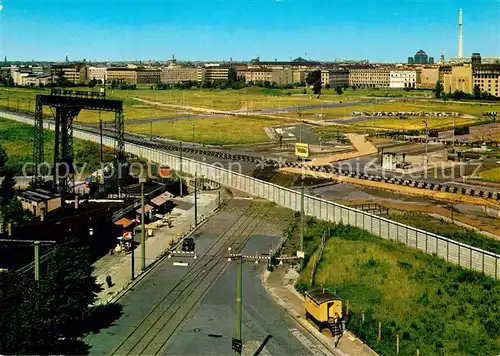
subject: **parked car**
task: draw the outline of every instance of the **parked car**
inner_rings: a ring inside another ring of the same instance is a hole
[[[181,251],[191,252],[195,250],[195,243],[193,238],[189,237],[183,240],[181,249],[183,250]]]

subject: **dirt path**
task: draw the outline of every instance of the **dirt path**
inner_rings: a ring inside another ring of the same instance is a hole
[[[349,177],[339,176],[330,173],[318,172],[296,168],[281,168],[280,171],[297,174],[303,174],[315,177],[328,178],[336,181],[391,191],[408,195],[426,197],[432,199],[456,202],[457,203],[466,203],[481,206],[489,206],[495,208],[500,208],[500,203],[494,200],[484,198],[468,196],[459,194],[437,191],[432,190],[398,185],[384,182],[372,181]]]
[[[161,102],[153,101],[136,97],[136,98],[133,99],[148,104],[163,107],[176,109],[181,110],[189,110],[198,112],[209,113],[216,113],[227,114],[231,113],[231,111],[227,111],[211,109],[182,105],[166,104]]]
[[[312,166],[317,166],[326,165],[330,163],[364,156],[374,154],[378,152],[377,148],[374,146],[372,142],[368,141],[364,135],[350,133],[345,135],[350,141],[352,145],[356,151],[338,154],[331,155],[315,158],[310,162],[305,164]]]

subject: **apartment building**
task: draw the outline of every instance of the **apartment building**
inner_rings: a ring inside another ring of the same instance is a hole
[[[256,68],[252,69],[248,69],[246,72],[246,76],[245,77],[246,83],[250,82],[267,81],[272,82],[273,71],[272,69],[262,68]]]
[[[277,70],[272,70],[272,77],[271,82],[274,82],[278,84],[278,85],[293,84],[293,73],[292,69],[281,69]]]
[[[76,63],[72,64],[54,65],[51,68],[51,75],[61,78],[65,78],[69,82],[75,84],[85,84],[87,81],[87,66],[82,63]]]
[[[390,69],[351,69],[349,73],[349,86],[374,87],[389,87],[390,83]]]
[[[38,73],[32,73],[22,78],[21,86],[44,86],[48,85],[52,83],[52,77],[50,74]]]
[[[136,69],[137,77],[137,83],[135,84],[142,85],[148,85],[160,83],[161,79],[161,70],[159,69]]]
[[[105,67],[88,67],[87,70],[87,76],[88,80],[93,80],[91,79],[100,80],[103,84],[107,79],[107,68]]]
[[[323,86],[329,85],[331,88],[342,87],[349,87],[349,70],[321,70],[321,79]]]
[[[439,68],[439,79],[441,83],[444,83],[444,76],[447,74],[451,74],[452,70],[452,66],[451,65],[447,65],[445,66],[441,65]]]
[[[255,82],[259,81],[263,82],[267,81],[271,83],[275,83],[279,85],[292,84],[293,82],[293,71],[290,69],[275,69],[261,68],[259,69],[251,69],[247,70],[246,75],[246,82]]]
[[[465,93],[472,94],[473,92],[473,83],[474,85],[472,67],[466,64],[462,66],[453,66],[450,74],[445,74],[443,82],[444,90],[445,93],[452,93],[457,90]]]
[[[189,68],[178,66],[169,66],[161,70],[160,79],[161,82],[167,84],[173,84],[190,81],[198,81],[198,68]]]
[[[292,78],[293,83],[304,83],[307,76],[307,71],[303,69],[296,69],[298,70],[293,69],[292,72]]]
[[[197,81],[201,83],[205,83],[207,80],[207,72],[206,68],[199,67],[198,69],[197,67]]]
[[[121,81],[130,84],[137,84],[137,72],[135,68],[113,67],[109,67],[111,68],[107,68],[107,80],[108,82],[117,81]]]
[[[415,70],[391,70],[389,74],[389,88],[416,88],[417,74]]]
[[[229,70],[231,67],[230,65],[220,64],[216,65],[210,65],[205,67],[206,72],[205,73],[205,80],[208,82],[212,82],[219,81],[228,80],[228,76]]]
[[[472,66],[473,82],[474,86],[476,85],[480,86],[481,92],[486,92],[494,96],[499,97],[500,95],[499,84],[500,86],[500,64],[476,64]]]
[[[417,88],[428,89],[434,89],[438,80],[439,80],[439,67],[422,67],[419,74],[417,71]]]

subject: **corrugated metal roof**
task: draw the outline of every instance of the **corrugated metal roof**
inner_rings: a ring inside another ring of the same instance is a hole
[[[115,222],[115,225],[121,225],[125,228],[126,228],[132,224],[134,222],[129,219],[125,218],[122,218]]]
[[[152,210],[153,208],[154,207],[148,204],[146,204],[145,207],[145,213],[146,213]],[[135,211],[138,212],[140,215],[142,212],[142,208],[140,208]]]
[[[304,293],[317,304],[321,304],[335,300],[342,300],[342,299],[329,290],[325,288],[317,288],[309,290]]]

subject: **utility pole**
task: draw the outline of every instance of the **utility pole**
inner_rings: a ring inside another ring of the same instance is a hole
[[[197,172],[195,172],[194,183],[194,218],[195,228],[198,224],[197,215]]]
[[[180,161],[179,178],[180,192],[180,196],[181,198],[183,194],[183,190],[182,171],[182,156],[183,154],[182,141],[180,141],[180,151],[179,149],[180,155]]]
[[[146,261],[145,256],[146,250],[145,246],[146,242],[145,225],[145,217],[144,190],[144,180],[142,177],[141,182],[141,250],[142,254],[141,259],[141,270],[144,271],[146,267]]]
[[[150,141],[154,140],[153,139],[153,121],[150,121]]]
[[[136,232],[136,230],[134,226],[132,237],[131,248],[131,280],[133,281],[135,278],[135,257],[134,248],[134,244]]]
[[[194,148],[195,145],[195,125],[193,122],[192,127],[192,144]]]
[[[236,300],[236,331],[235,338],[241,342],[242,338],[242,266],[243,262],[241,256],[237,262],[237,277]],[[236,351],[236,355],[241,355],[241,351]]]
[[[453,119],[453,130],[452,135],[453,133],[452,139],[453,143],[452,141],[453,154],[455,151],[455,116]]]
[[[39,250],[39,246],[40,242],[38,241],[34,241],[34,275],[35,281],[37,281],[38,282],[40,278],[40,265]]]
[[[101,116],[101,112],[99,112],[99,121],[100,139],[100,155],[101,163],[103,163],[103,126]]]
[[[34,247],[34,277],[35,281],[40,281],[40,254],[39,249],[40,245],[55,245],[57,241],[35,240],[27,240],[5,239],[0,239],[0,245],[5,243],[8,245],[20,246],[33,245]]]
[[[425,140],[425,157],[424,168],[427,169],[428,161],[428,126],[427,122],[424,120],[421,121],[425,124],[426,139]]]
[[[301,261],[302,268],[304,265],[305,254],[304,249],[304,195],[305,191],[304,186],[304,180],[302,176],[301,183],[301,223],[300,244],[300,250],[303,255],[304,253],[304,258],[303,256]]]

